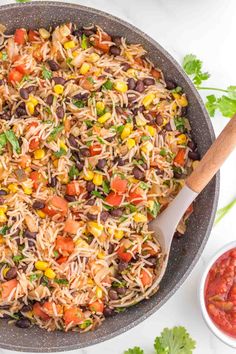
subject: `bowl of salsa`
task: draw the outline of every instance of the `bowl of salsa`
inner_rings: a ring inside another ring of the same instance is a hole
[[[218,338],[232,347],[236,348],[236,241],[234,241],[220,249],[210,261],[202,277],[200,287],[200,303],[203,317],[207,325]]]

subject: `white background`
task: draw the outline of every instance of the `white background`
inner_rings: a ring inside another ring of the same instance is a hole
[[[69,1],[97,8],[110,13],[130,22],[144,31],[165,47],[180,63],[185,54],[192,53],[197,55],[204,63],[204,68],[212,74],[208,85],[225,88],[230,85],[236,85],[236,67],[235,63],[236,53],[235,37],[236,33],[235,28],[236,0],[104,0],[93,0]],[[219,341],[208,329],[202,319],[198,303],[197,292],[201,275],[208,260],[221,246],[235,239],[236,219],[236,207],[213,229],[208,243],[198,263],[185,283],[167,303],[156,313],[139,325],[126,333],[104,343],[82,350],[73,351],[79,354],[121,354],[125,349],[135,346],[141,346],[147,354],[153,353],[153,343],[155,336],[159,334],[164,327],[172,327],[176,325],[184,325],[198,344],[194,354],[232,354],[236,352]],[[236,150],[227,161],[221,171],[221,186],[219,207],[223,206],[236,197]],[[220,116],[211,119],[217,135],[221,131],[228,120]],[[0,4],[13,3],[15,1],[8,1],[0,0]],[[9,353],[8,351],[0,349],[0,354]]]

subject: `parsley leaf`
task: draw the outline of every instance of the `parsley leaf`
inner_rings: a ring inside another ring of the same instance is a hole
[[[113,88],[113,84],[109,78],[102,86],[102,89],[109,90],[111,90]]]
[[[200,85],[202,82],[202,81],[206,80],[210,77],[209,73],[205,72],[202,72],[202,61],[198,59],[195,55],[191,54],[184,56],[183,65],[183,67],[185,71],[188,75],[192,77],[193,81],[196,86]]]
[[[35,274],[31,274],[29,279],[30,279],[31,282],[37,280],[41,275],[38,273],[33,273]]]
[[[51,71],[50,71],[44,66],[43,65],[42,71],[42,75],[45,80],[47,79],[51,79],[53,75]]]
[[[68,174],[71,179],[75,179],[74,178],[79,176],[79,171],[75,165],[73,165],[70,169]]]
[[[12,258],[13,262],[17,263],[21,261],[23,258],[24,260],[24,256],[22,255],[17,255]]]
[[[87,81],[88,81],[92,84],[96,83],[95,82],[93,78],[94,77],[89,76],[88,78],[87,76]]]
[[[154,205],[151,205],[148,209],[149,214],[150,214],[154,217],[152,218],[156,218],[159,212],[161,207],[160,203],[155,200],[153,204]]]
[[[5,133],[6,138],[12,146],[13,150],[14,151],[18,153],[19,154],[21,150],[20,147],[17,137],[16,137],[14,132],[11,130],[7,131]]]
[[[84,34],[82,35],[81,44],[81,48],[85,50],[86,49],[88,48],[88,39],[86,35]]]
[[[102,188],[103,186],[103,190],[107,195],[110,191],[110,186],[108,181],[104,180],[103,179]]]
[[[228,95],[231,99],[236,100],[236,86],[230,86],[227,88],[228,94]]]
[[[83,100],[77,100],[73,101],[73,104],[78,108],[82,108],[86,105],[85,104]]]
[[[135,348],[131,348],[125,351],[124,354],[144,354],[144,351],[139,347],[133,347]]]
[[[215,95],[210,95],[205,98],[207,98],[207,102],[205,104],[206,107],[210,116],[210,117],[214,117],[216,109],[217,109],[217,100]]]
[[[59,158],[64,155],[66,155],[66,150],[62,148],[60,148],[60,150],[56,152],[54,152],[54,155],[58,158]]]
[[[102,194],[98,191],[94,190],[96,191],[92,191],[91,194],[101,199],[104,199],[104,195],[103,197]]]
[[[69,283],[67,279],[59,279],[55,278],[54,281],[56,283],[62,285],[68,285]]]
[[[0,230],[0,235],[6,235],[8,230],[11,229],[6,225],[4,225]]]
[[[231,118],[236,112],[236,100],[230,98],[224,95],[222,97],[218,99],[218,108],[222,114],[223,116]]]
[[[64,129],[64,126],[62,125],[58,125],[60,126],[55,127],[52,131],[48,138],[47,139],[48,142],[55,140],[60,132]]]
[[[176,127],[176,131],[177,130],[181,132],[184,132],[185,128],[185,119],[181,117],[176,117],[175,116],[174,121]]]

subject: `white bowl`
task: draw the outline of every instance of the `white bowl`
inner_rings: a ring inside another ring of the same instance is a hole
[[[216,337],[218,337],[221,341],[230,346],[234,348],[236,348],[236,338],[234,338],[226,334],[215,325],[208,313],[206,308],[204,294],[205,285],[206,279],[210,269],[217,259],[225,253],[231,249],[236,248],[236,241],[233,241],[222,248],[215,254],[208,264],[205,270],[201,279],[199,291],[200,307],[201,307],[202,315],[207,325]]]

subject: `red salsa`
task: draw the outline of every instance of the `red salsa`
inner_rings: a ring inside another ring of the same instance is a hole
[[[213,321],[222,331],[231,336],[236,337],[236,248],[230,250],[225,253],[214,263],[209,272],[206,280],[205,289],[205,302],[207,310],[209,315]]]

